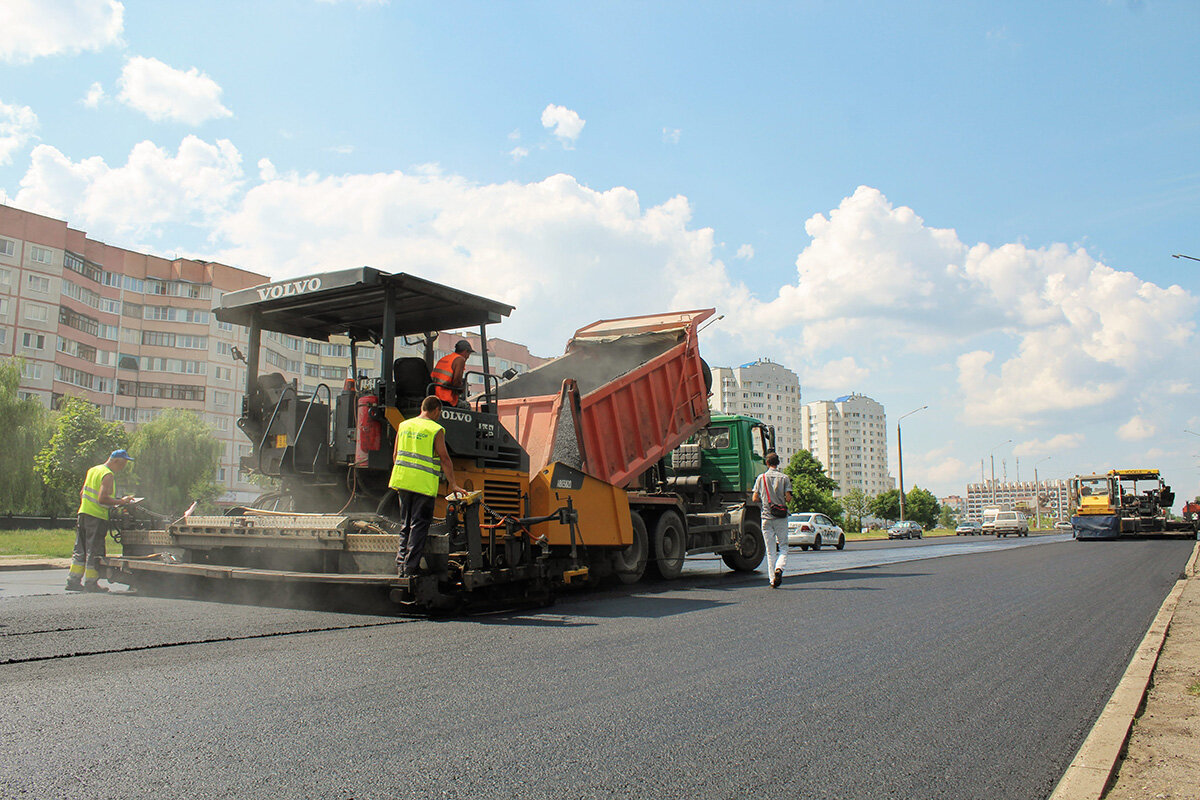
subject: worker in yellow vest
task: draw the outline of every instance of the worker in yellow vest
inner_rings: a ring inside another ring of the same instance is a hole
[[[466,389],[464,377],[466,363],[474,349],[466,339],[457,341],[453,352],[439,359],[431,372],[431,377],[435,387],[435,395],[445,404],[453,406],[459,405]]]
[[[108,588],[99,585],[98,560],[105,555],[105,538],[108,528],[109,512],[111,508],[125,505],[134,499],[132,495],[116,498],[115,474],[122,472],[132,458],[124,448],[112,452],[105,462],[89,469],[80,493],[80,504],[77,514],[77,534],[66,589],[72,591],[107,592]]]
[[[405,420],[397,427],[393,469],[388,485],[397,491],[401,525],[397,558],[398,575],[403,576],[416,576],[433,515],[435,498],[443,474],[451,494],[462,491],[455,480],[452,463],[445,443],[444,428],[438,423],[442,409],[442,401],[432,396],[424,398],[419,416]]]

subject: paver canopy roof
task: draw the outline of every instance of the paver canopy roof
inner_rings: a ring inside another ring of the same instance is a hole
[[[313,275],[261,285],[225,294],[214,310],[217,320],[249,327],[257,316],[260,329],[326,341],[331,335],[348,334],[358,340],[378,341],[382,332],[385,294],[390,290],[395,298],[395,335],[468,328],[498,323],[513,310],[513,306],[464,292],[404,273],[390,274],[368,267]]]

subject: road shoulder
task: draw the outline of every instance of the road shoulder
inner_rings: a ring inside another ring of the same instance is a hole
[[[1130,800],[1134,798],[1200,798],[1200,764],[1194,756],[1200,746],[1200,697],[1188,692],[1200,683],[1200,581],[1195,578],[1200,551],[1200,542],[1195,546],[1184,576],[1169,593],[1113,695],[1052,795],[1050,800]]]

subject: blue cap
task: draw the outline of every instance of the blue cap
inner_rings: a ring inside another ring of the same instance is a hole
[[[110,459],[114,459],[118,458],[123,459],[130,461],[134,460],[125,449],[119,449],[113,451],[110,455]]]

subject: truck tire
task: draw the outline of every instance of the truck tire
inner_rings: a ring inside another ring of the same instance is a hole
[[[614,572],[621,583],[626,584],[633,584],[640,580],[644,574],[649,554],[649,545],[647,531],[644,521],[637,512],[631,512],[633,539],[630,545],[614,553],[612,559]]]
[[[722,552],[722,559],[727,566],[736,571],[743,572],[754,572],[762,562],[766,552],[766,547],[761,528],[758,522],[747,520],[743,522],[739,540],[739,550]]]
[[[666,511],[659,518],[653,538],[654,563],[658,574],[665,579],[676,579],[682,571],[686,550],[686,531],[683,521],[675,511]]]

